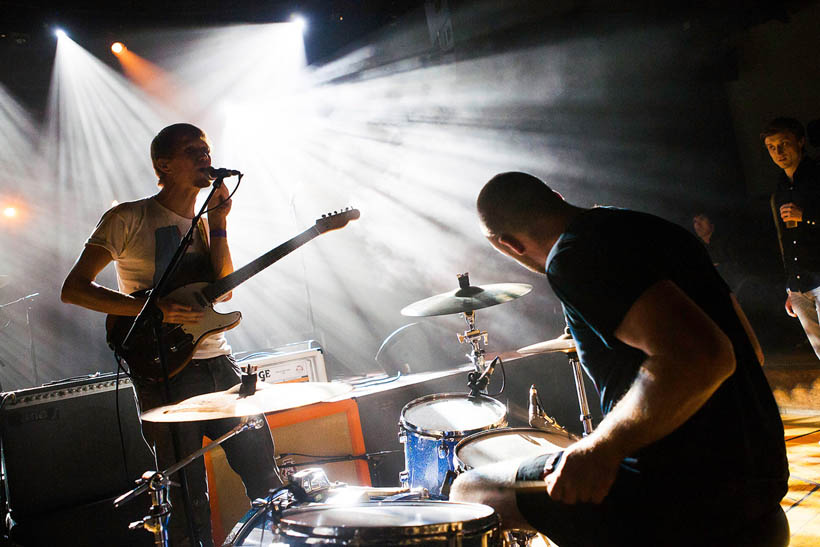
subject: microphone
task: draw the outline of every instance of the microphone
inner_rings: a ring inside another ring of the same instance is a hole
[[[215,179],[241,175],[241,171],[224,168],[219,168],[209,167],[207,171],[208,175],[211,180],[215,180]]]

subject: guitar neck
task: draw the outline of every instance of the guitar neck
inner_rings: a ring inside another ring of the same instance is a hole
[[[203,289],[202,293],[211,304],[250,278],[322,233],[314,226],[280,245],[225,277],[214,282]]]

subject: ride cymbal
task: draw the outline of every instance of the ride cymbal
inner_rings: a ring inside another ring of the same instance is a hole
[[[153,422],[184,422],[247,416],[289,409],[329,400],[352,390],[352,386],[344,383],[308,382],[269,384],[257,381],[256,392],[252,395],[243,397],[239,396],[239,384],[227,390],[195,396],[175,404],[154,408],[140,415],[142,420]]]

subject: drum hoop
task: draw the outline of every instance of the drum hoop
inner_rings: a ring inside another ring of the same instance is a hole
[[[496,428],[503,427],[506,423],[506,406],[501,402],[494,398],[484,395],[480,395],[474,398],[488,402],[492,405],[503,411],[500,417],[496,422],[477,428],[462,430],[441,430],[425,429],[410,422],[405,417],[406,411],[420,404],[441,399],[453,399],[462,398],[467,399],[469,395],[462,393],[442,393],[423,396],[415,399],[406,404],[401,410],[399,425],[401,428],[427,438],[435,439],[453,437],[461,437],[475,433]]]
[[[531,427],[513,427],[511,428],[507,428],[492,430],[482,431],[466,437],[458,442],[455,449],[457,451],[461,447],[484,437],[488,437],[494,435],[501,435],[528,432],[542,433],[546,435],[553,434],[559,436],[563,436],[570,439],[571,437],[558,431],[553,432]]]
[[[260,507],[254,507],[250,508],[230,531],[224,541],[222,545],[229,545],[233,546],[237,540],[243,539],[256,525],[260,517],[265,515],[269,508],[268,503]]]
[[[346,525],[329,526],[331,525],[313,526],[288,520],[288,514],[309,511],[319,511],[325,508],[339,509],[339,505],[325,504],[313,504],[306,507],[298,507],[285,510],[279,522],[278,532],[286,536],[304,538],[323,538],[346,539],[354,538],[367,539],[383,539],[387,529],[393,537],[406,537],[422,539],[426,537],[457,532],[463,532],[469,534],[490,532],[500,526],[500,519],[496,511],[470,520],[403,526],[389,526],[357,527]],[[432,506],[437,505],[445,507],[456,505],[462,506],[489,507],[470,503],[426,500],[419,502],[413,501],[369,502],[361,505],[391,507]]]

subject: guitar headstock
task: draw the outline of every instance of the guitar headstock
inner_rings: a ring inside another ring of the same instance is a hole
[[[331,213],[323,214],[321,218],[317,219],[315,226],[318,231],[322,233],[343,228],[351,221],[358,219],[360,217],[360,213],[358,209],[348,207],[340,211],[334,211]]]

